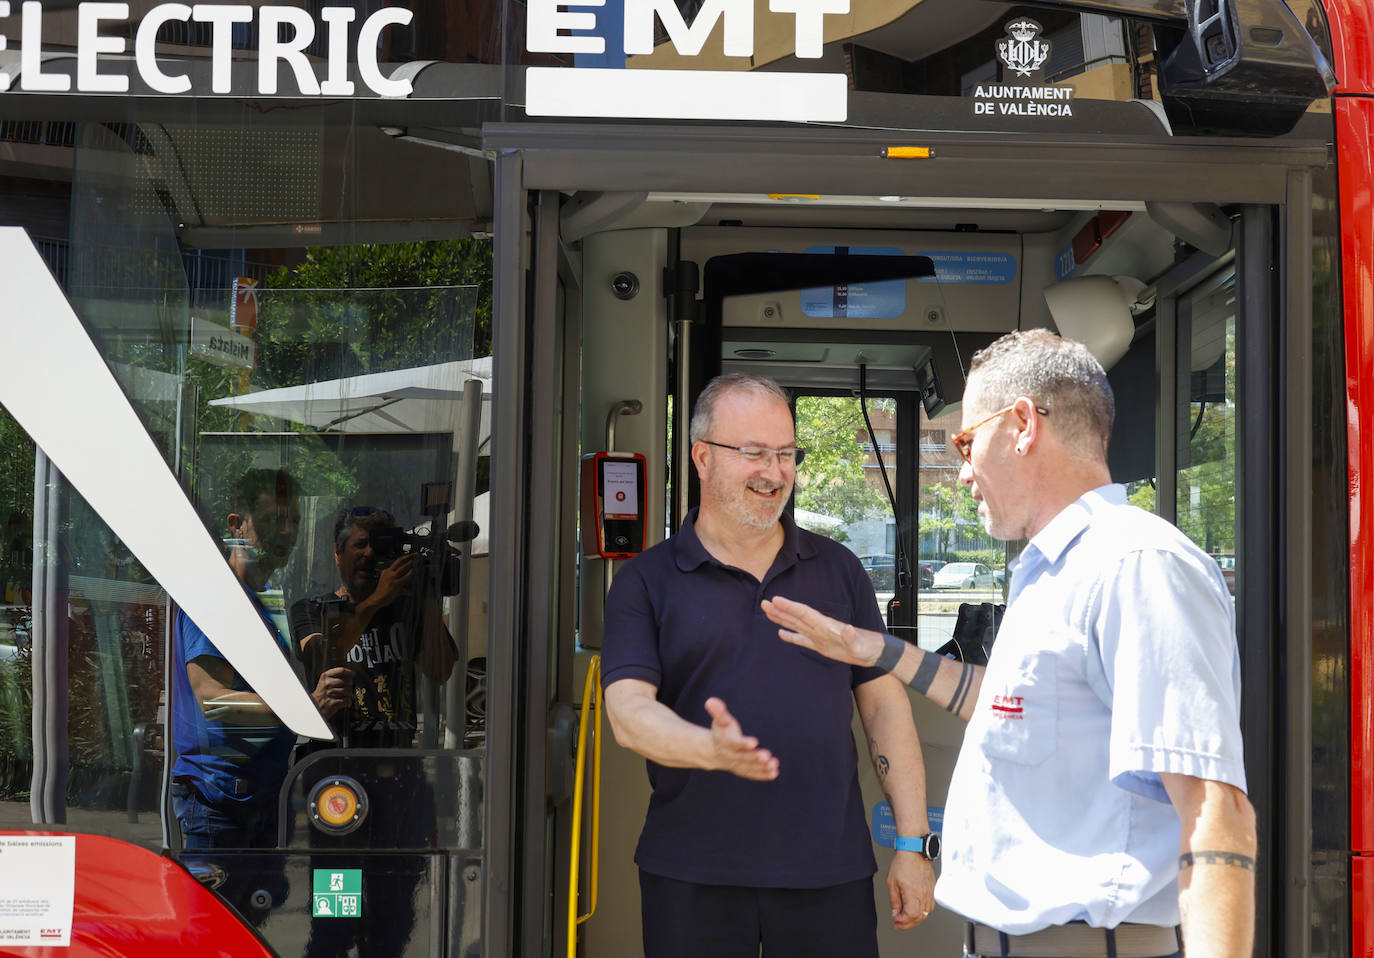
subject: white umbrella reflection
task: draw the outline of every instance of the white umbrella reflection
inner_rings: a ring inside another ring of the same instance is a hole
[[[477,380],[482,382],[482,405],[479,447],[490,436],[490,413],[492,358],[488,357],[374,373],[259,391],[213,400],[208,404],[308,425],[321,432],[366,434],[391,433],[438,433],[454,431],[455,409],[466,381]]]

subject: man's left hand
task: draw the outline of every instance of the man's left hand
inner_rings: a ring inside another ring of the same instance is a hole
[[[827,657],[846,664],[868,667],[874,666],[885,646],[882,633],[857,628],[824,615],[806,604],[779,596],[761,601],[761,608],[772,622],[782,627],[779,631],[780,638],[792,644],[815,651]]]
[[[911,851],[897,851],[888,871],[887,883],[894,927],[898,930],[907,930],[923,922],[935,908],[933,893],[935,881],[933,864],[922,855]]]

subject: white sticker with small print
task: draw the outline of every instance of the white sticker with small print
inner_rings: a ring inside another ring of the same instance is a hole
[[[74,902],[75,866],[75,836],[29,834],[0,836],[0,949],[10,946],[70,947]]]

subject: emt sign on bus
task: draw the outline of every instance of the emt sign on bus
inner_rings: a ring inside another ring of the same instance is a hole
[[[11,25],[0,36],[0,51],[19,51],[17,74],[14,57],[0,60],[0,91],[109,94],[129,94],[131,73],[156,94],[342,97],[368,94],[404,98],[414,93],[408,69],[386,71],[377,59],[385,30],[412,24],[412,10],[383,6],[362,19],[354,7],[324,6],[315,13],[299,6],[160,2],[138,19],[129,41],[130,3],[88,2],[76,4],[75,77],[52,67],[42,51],[45,6],[37,0],[0,0],[0,22],[18,13],[18,36]],[[847,116],[847,77],[842,73],[636,69],[631,82],[622,68],[527,68],[525,108],[528,115],[690,119],[841,121]],[[612,43],[627,55],[653,53],[655,17],[663,24],[671,44],[683,57],[696,57],[718,25],[723,32],[725,54],[746,61],[754,54],[755,0],[707,0],[689,27],[673,0],[623,0],[623,20],[601,22],[596,8],[609,18],[605,0],[528,0],[525,45],[528,53],[606,53],[608,31],[615,33]],[[804,60],[822,57],[825,17],[848,15],[851,0],[769,0],[769,13],[794,18],[795,54]],[[200,25],[209,34],[210,89],[195,89],[185,60],[158,56],[158,31],[174,23]],[[256,69],[252,89],[236,89],[233,74],[235,30],[245,25],[255,25]],[[318,43],[327,52],[323,60],[306,52]],[[132,70],[111,64],[132,56]],[[289,77],[287,89],[279,89],[279,76]]]

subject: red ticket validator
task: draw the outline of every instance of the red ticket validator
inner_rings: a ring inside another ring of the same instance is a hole
[[[585,557],[612,559],[628,558],[643,552],[646,529],[646,458],[640,454],[596,452],[583,456],[581,462],[581,510],[583,553]]]

